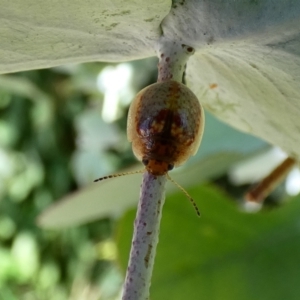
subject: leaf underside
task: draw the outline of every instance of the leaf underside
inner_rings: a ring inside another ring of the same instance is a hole
[[[117,0],[113,1],[99,0],[82,1],[78,0],[64,0],[60,1],[52,0],[47,1],[21,0],[12,1],[0,0],[0,73],[14,72],[23,70],[52,67],[62,64],[95,61],[108,61],[113,62],[137,59],[155,55],[154,46],[161,33],[160,25],[161,21],[170,10],[170,1],[129,1]]]
[[[217,0],[207,1],[201,0],[171,1],[116,1],[92,0],[84,2],[63,0],[58,2],[53,0],[41,3],[31,0],[22,0],[12,1],[0,0],[1,9],[0,16],[0,73],[55,66],[60,64],[100,60],[105,61],[122,61],[154,56],[156,43],[169,39],[195,47],[196,53],[189,61],[187,71],[188,83],[205,107],[222,120],[239,129],[260,137],[275,145],[282,147],[289,155],[299,158],[300,153],[298,149],[300,124],[298,123],[300,90],[299,80],[300,72],[300,2],[296,0],[277,1],[271,0],[231,0],[227,1]]]

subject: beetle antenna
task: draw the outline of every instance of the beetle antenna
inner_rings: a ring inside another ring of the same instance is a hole
[[[200,216],[200,212],[195,201],[194,200],[183,187],[179,185],[176,181],[171,178],[168,173],[166,174],[168,179],[180,189],[186,196],[190,201],[192,204],[198,216],[199,218]]]
[[[127,172],[114,174],[98,178],[99,179],[94,180],[94,182],[98,182],[104,180],[122,176],[135,174],[140,173],[144,173],[145,171],[145,169],[141,169],[143,170],[133,171],[131,171]]]

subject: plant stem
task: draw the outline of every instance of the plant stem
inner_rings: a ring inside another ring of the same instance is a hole
[[[143,176],[139,204],[136,217],[134,224],[134,231],[130,256],[126,277],[123,289],[123,300],[144,300],[149,299],[149,291],[156,250],[158,242],[160,222],[162,214],[162,208],[164,203],[165,197],[164,191],[167,178],[166,176],[155,176],[147,172],[145,172]]]
[[[143,180],[141,188],[140,200],[134,226],[134,232],[128,267],[123,290],[122,300],[145,300],[149,299],[149,292],[157,244],[158,244],[159,232],[162,209],[165,198],[164,192],[167,175],[155,176],[146,171],[143,176]],[[188,59],[194,52],[193,48],[184,44],[172,41],[162,37],[157,48],[157,53],[159,58],[158,71],[158,82],[173,80],[177,81],[181,83],[182,81],[186,63]]]
[[[158,45],[157,50],[157,56],[159,57],[158,72],[158,77],[157,81],[160,82],[169,80],[173,80],[177,81],[181,83],[183,79],[183,75],[185,68],[186,63],[190,56],[194,54],[194,48],[184,44],[169,40],[163,37],[162,37]]]
[[[246,194],[245,197],[246,201],[261,203],[276,187],[287,175],[296,164],[297,163],[295,159],[290,157],[288,157],[280,164],[268,175],[256,185],[251,188],[250,189]]]

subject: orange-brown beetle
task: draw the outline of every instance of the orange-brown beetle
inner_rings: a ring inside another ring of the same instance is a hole
[[[140,91],[132,103],[129,111],[127,129],[128,140],[132,143],[132,149],[137,158],[143,162],[148,172],[156,176],[164,175],[175,166],[183,164],[189,157],[197,152],[202,137],[204,126],[204,112],[196,96],[184,85],[176,81],[171,80],[153,84]]]
[[[127,132],[128,139],[132,144],[133,151],[137,158],[143,162],[147,171],[155,176],[167,175],[168,179],[183,191],[193,205],[199,217],[201,215],[196,204],[189,194],[177,183],[168,175],[168,171],[182,164],[192,155],[196,153],[200,144],[204,128],[204,112],[196,96],[184,85],[176,81],[171,80],[156,83],[147,87],[139,92],[131,104],[128,117]],[[139,171],[115,174],[96,179],[95,182],[101,181],[107,179],[139,172],[144,172],[144,169]]]

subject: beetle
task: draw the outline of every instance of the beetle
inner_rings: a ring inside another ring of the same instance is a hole
[[[203,133],[204,127],[204,112],[197,98],[190,89],[183,84],[173,80],[169,80],[153,84],[140,91],[132,102],[129,111],[127,127],[127,133],[128,139],[132,144],[132,148],[135,155],[144,164],[147,171],[154,175],[159,176],[164,175],[175,167],[183,164],[188,158],[196,153],[199,147]]]
[[[168,172],[174,168],[183,164],[188,158],[196,153],[199,147],[202,138],[204,127],[204,112],[197,98],[189,88],[179,82],[172,80],[167,80],[150,85],[139,92],[131,104],[128,115],[127,128],[127,135],[128,139],[132,144],[132,149],[135,155],[145,166],[146,171],[155,176],[161,176],[166,175],[168,179],[176,185],[179,189],[183,191],[194,207],[198,216],[200,216],[199,209],[191,196],[175,181],[169,176]],[[110,178],[131,174],[144,172],[145,170],[123,173],[106,176],[95,180],[95,182],[101,181]]]

